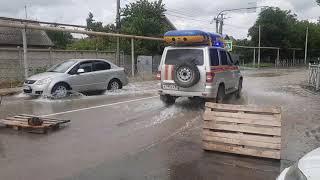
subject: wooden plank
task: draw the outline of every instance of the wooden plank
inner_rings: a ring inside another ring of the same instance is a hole
[[[209,115],[209,117],[206,113],[203,118],[206,121],[223,122],[235,123],[244,124],[260,125],[269,126],[277,127],[281,127],[281,122],[277,121],[267,121],[263,120],[249,119],[240,119],[236,118],[222,117],[213,117]]]
[[[19,118],[15,117],[9,117],[4,120],[15,121],[26,122],[24,123],[28,124],[28,120],[26,119]],[[45,121],[43,121],[43,124],[52,125],[56,124],[56,123]]]
[[[220,112],[214,111],[208,110],[210,111],[205,111],[205,115],[209,118],[210,117],[228,117],[232,118],[247,119],[263,120],[266,121],[281,121],[281,119],[277,119],[279,118],[276,116],[280,114],[269,115],[259,114],[241,113],[225,112]]]
[[[250,105],[233,105],[223,104],[219,104],[208,102],[206,103],[206,107],[207,107],[215,109],[223,110],[228,111],[241,111],[248,112],[265,113],[272,113],[279,114],[281,113],[281,109],[277,107],[261,107]]]
[[[62,120],[58,119],[48,118],[39,117],[39,118],[45,121],[59,123],[65,122],[69,122],[71,120]],[[27,114],[22,114],[14,117],[18,117],[27,118],[33,117],[37,117],[39,116],[25,115]]]
[[[216,142],[228,144],[241,145],[247,146],[258,147],[263,148],[276,149],[280,150],[281,146],[279,143],[272,143],[260,142],[252,140],[248,140],[244,138],[240,138],[234,139],[222,137],[208,136],[203,136],[203,140],[205,141],[212,142]]]
[[[238,154],[253,156],[260,157],[276,159],[280,159],[280,150],[263,149],[248,147],[244,147],[235,145],[217,144],[209,142],[205,142],[204,140],[203,144],[203,148],[206,150],[216,151],[223,152]]]
[[[203,132],[203,136],[208,136],[221,137],[233,139],[242,139],[255,141],[260,142],[271,143],[280,144],[281,142],[281,137],[274,137],[259,135],[255,135],[239,133],[223,132],[218,132],[212,131],[208,129],[204,129]]]
[[[281,128],[277,127],[267,127],[254,125],[240,124],[221,124],[210,121],[205,121],[203,127],[207,129],[224,130],[238,132],[242,132],[267,135],[281,136]]]
[[[38,126],[31,126],[26,123],[20,121],[4,120],[0,120],[0,122],[6,125],[13,126],[17,126],[25,128],[31,128],[40,129],[46,127],[50,127],[51,125],[50,126],[46,125]]]

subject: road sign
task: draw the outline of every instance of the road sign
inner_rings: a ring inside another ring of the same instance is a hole
[[[230,52],[233,50],[233,44],[232,40],[225,40],[225,45],[226,49]]]

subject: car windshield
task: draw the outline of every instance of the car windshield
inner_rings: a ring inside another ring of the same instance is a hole
[[[204,58],[202,49],[174,49],[172,50],[168,50],[167,52],[165,64],[170,65],[175,65],[179,64],[183,62],[192,62],[196,64],[197,65],[203,65],[204,63],[203,57]]]
[[[62,63],[55,65],[48,70],[47,72],[51,72],[64,73],[76,63],[77,62],[73,60],[69,60],[67,61],[66,61]]]

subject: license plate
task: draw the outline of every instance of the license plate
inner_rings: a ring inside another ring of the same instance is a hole
[[[178,86],[177,86],[174,84],[164,84],[163,87],[163,89],[170,90],[178,90]]]

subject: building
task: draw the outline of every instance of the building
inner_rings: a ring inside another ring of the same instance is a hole
[[[23,42],[22,33],[21,29],[16,28],[4,27],[0,27],[0,48],[15,48],[18,46],[22,47],[23,46]],[[45,31],[41,30],[32,30],[28,29],[27,31],[26,29],[27,38],[27,42],[28,48],[35,48],[46,49],[55,45],[53,43]],[[4,20],[0,20],[0,22],[9,22],[11,21]]]

